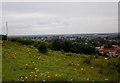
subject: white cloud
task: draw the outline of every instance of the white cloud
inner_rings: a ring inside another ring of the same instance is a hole
[[[62,3],[58,4],[60,6],[58,6],[54,3],[47,3],[47,5],[46,7],[46,3],[39,3],[43,5],[42,6],[38,4],[37,5],[37,6],[33,3],[29,4],[30,5],[24,3],[24,6],[21,6],[22,5],[17,3],[17,6],[15,3],[11,4],[4,5],[3,16],[3,22],[8,21],[9,33],[9,35],[19,35],[38,34],[65,34],[80,33],[103,32],[117,32],[118,30],[118,20],[117,13],[116,9],[118,7],[112,4],[107,3],[97,6],[96,4],[98,3],[93,3],[93,5],[88,3]],[[5,23],[3,23],[3,31],[5,34]],[[83,5],[78,5],[81,4]],[[67,4],[67,6],[65,5]],[[77,6],[75,5],[77,4]],[[107,6],[105,5],[107,4]],[[20,6],[18,6],[19,4]],[[8,6],[8,10],[7,8]],[[95,7],[97,8],[94,8]]]

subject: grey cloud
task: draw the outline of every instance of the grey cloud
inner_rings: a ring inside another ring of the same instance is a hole
[[[62,2],[58,3],[52,2],[51,3],[47,2],[48,3],[44,2],[35,3],[33,2],[29,3],[23,2],[25,3],[17,3],[13,2],[15,3],[3,3],[3,22],[8,21],[9,25],[9,35],[13,35],[36,34],[53,34],[76,33],[81,33],[88,32],[86,33],[93,32],[117,32],[118,29],[117,24],[118,19],[117,14],[118,14],[117,7],[117,3],[111,3],[107,2],[101,3],[90,2],[92,3],[86,2],[87,3],[75,2]],[[3,32],[5,32],[5,26],[3,23]]]

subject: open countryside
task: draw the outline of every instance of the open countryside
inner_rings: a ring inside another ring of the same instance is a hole
[[[3,73],[2,80],[5,81],[119,81],[120,69],[120,60],[118,56],[114,57],[116,56],[101,54],[96,50],[93,51],[93,47],[91,48],[90,47],[94,45],[89,44],[89,47],[85,44],[89,41],[83,41],[83,43],[81,38],[78,43],[78,39],[77,41],[62,39],[54,39],[46,42],[40,41],[26,40],[19,38],[9,38],[7,42],[6,38],[5,40],[6,36],[3,37],[2,50],[2,54]],[[78,47],[80,43],[80,50],[76,47],[76,48],[75,52],[73,49],[73,52],[70,48],[73,43],[74,45],[76,41]],[[83,53],[81,49],[86,49],[84,50],[86,51],[83,50]],[[104,42],[101,42],[101,46],[102,44]],[[118,41],[118,39],[115,40]],[[85,47],[81,47],[81,46],[83,46]],[[62,48],[63,45],[64,47]],[[92,51],[90,50],[91,49],[92,49]]]
[[[117,2],[76,2],[62,2],[58,0],[58,2],[6,2],[2,3],[2,23],[1,21],[2,26],[0,32],[0,47],[0,55],[3,57],[0,57],[0,61],[2,61],[0,68],[2,75],[2,83],[15,83],[19,82],[28,83],[53,82],[70,82],[68,81],[75,82],[99,82],[120,83],[120,41],[119,22],[120,4]]]

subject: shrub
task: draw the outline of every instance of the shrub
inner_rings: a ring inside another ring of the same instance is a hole
[[[21,40],[20,43],[24,45],[30,45],[34,44],[34,41],[30,40]]]
[[[61,51],[63,49],[64,45],[64,41],[60,39],[54,39],[52,43],[52,49],[57,51]]]
[[[65,41],[64,42],[63,46],[64,44],[63,49],[65,52],[71,52],[72,50],[72,46],[73,48],[72,43],[72,42],[67,40]]]
[[[34,47],[37,47],[37,49],[40,43],[41,45],[41,42],[35,41],[34,43]]]
[[[46,43],[40,43],[42,44],[38,44],[38,46],[37,46],[39,51],[43,53],[46,53],[48,51],[48,47]]]
[[[22,40],[19,38],[10,38],[10,41],[15,42],[19,42],[19,44]]]
[[[84,58],[83,63],[88,64],[90,64],[92,59],[92,56],[88,56]]]
[[[73,54],[71,53],[67,53],[64,55],[69,56],[73,56]]]

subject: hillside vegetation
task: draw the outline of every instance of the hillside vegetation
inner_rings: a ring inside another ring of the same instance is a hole
[[[23,45],[19,43],[15,42],[8,41],[4,41],[3,43],[2,52],[2,80],[5,81],[120,81],[118,77],[120,74],[120,60],[117,58],[110,58],[109,60],[105,60],[105,57],[101,56],[93,55],[70,53],[71,52],[58,51],[48,50],[48,52],[46,53],[39,52],[38,49],[31,45]]]

